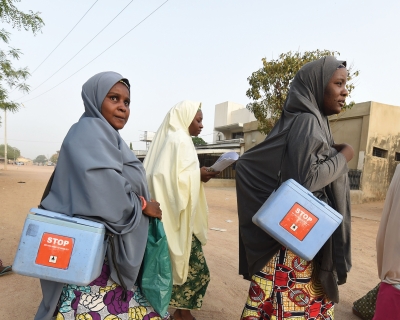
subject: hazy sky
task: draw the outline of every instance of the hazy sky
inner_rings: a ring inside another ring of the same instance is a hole
[[[15,65],[35,70],[95,2],[95,5],[64,41],[27,81],[32,90],[28,97],[16,91],[10,96],[25,105],[19,112],[7,116],[7,139],[9,144],[20,149],[23,156],[33,159],[40,154],[50,156],[58,150],[70,126],[77,121],[83,112],[81,93],[82,84],[93,75],[102,71],[117,71],[131,81],[131,116],[121,135],[127,143],[132,142],[134,149],[144,149],[146,145],[138,140],[144,130],[156,131],[168,110],[179,101],[186,99],[202,101],[204,117],[203,139],[210,142],[212,138],[215,104],[230,100],[245,105],[250,102],[245,93],[249,86],[246,78],[261,67],[261,58],[277,58],[279,54],[288,51],[326,49],[339,51],[343,59],[361,71],[351,100],[362,102],[371,100],[400,106],[398,75],[400,71],[399,56],[400,2],[394,0],[381,2],[366,0],[313,1],[219,0],[169,0],[157,11],[102,55],[85,67],[90,62],[162,4],[165,0],[130,1],[126,0],[76,0],[68,1],[46,0],[22,0],[17,6],[22,10],[39,11],[46,25],[36,37],[30,32],[14,30],[7,23],[0,26],[11,32],[11,46],[22,50],[24,54]],[[75,55],[128,4],[130,4],[114,21],[62,69],[53,75]],[[4,140],[4,127],[0,127],[0,145]]]

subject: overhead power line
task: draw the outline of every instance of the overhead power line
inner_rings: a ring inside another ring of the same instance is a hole
[[[43,93],[35,97],[30,99],[23,102],[21,103],[25,103],[33,100],[45,94],[54,89],[72,77],[90,64],[98,58],[112,47],[127,35],[146,20],[170,0],[167,0],[163,3],[148,15],[137,24],[121,37],[107,48],[94,58],[86,64],[71,75],[59,83]]]
[[[133,1],[134,0],[131,0],[112,20],[105,26],[88,42],[71,58],[63,65],[49,77],[32,90],[27,94],[17,99],[16,100],[16,101],[21,99],[25,97],[31,93],[36,90],[49,80],[61,70],[70,62],[82,51],[99,35],[119,16]]]
[[[31,75],[35,74],[33,73],[39,69],[39,68],[51,55],[61,44],[69,35],[82,20],[98,1],[99,0],[96,0],[86,12],[80,19],[67,34],[58,44],[49,54],[35,69],[31,74]]]

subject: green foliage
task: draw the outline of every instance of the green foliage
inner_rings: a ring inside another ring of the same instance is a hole
[[[265,58],[262,59],[263,67],[253,73],[248,79],[250,87],[245,94],[254,101],[245,106],[252,112],[259,123],[259,131],[265,134],[269,133],[281,115],[282,109],[288,93],[291,82],[296,74],[304,64],[325,56],[339,56],[340,52],[325,50],[316,50],[314,51],[307,51],[303,53],[290,51],[286,53],[282,53],[278,59],[269,61]],[[349,92],[349,97],[355,86],[353,81],[359,74],[358,70],[354,71],[352,66],[347,66],[349,72],[346,86]],[[351,102],[343,108],[351,108],[355,102]]]
[[[59,155],[59,151],[55,151],[57,152],[51,156],[49,160],[53,163],[55,163],[53,164],[57,163]]]
[[[21,104],[9,100],[8,94],[8,90],[14,88],[23,92],[29,92],[29,87],[25,82],[28,76],[30,75],[27,68],[14,68],[12,65],[12,60],[18,60],[21,54],[21,50],[10,47],[6,50],[0,49],[0,109],[16,112],[21,106]],[[19,30],[23,29],[27,31],[30,30],[35,34],[41,29],[44,24],[43,20],[39,17],[39,12],[34,13],[34,12],[25,13],[17,9],[14,3],[20,2],[20,0],[0,0],[0,22],[11,24],[12,27]],[[4,29],[0,29],[0,40],[7,44],[10,42],[10,33]]]
[[[7,144],[7,158],[11,160],[16,159],[19,157],[20,157],[20,150]],[[0,144],[0,157],[4,157],[5,153],[5,148],[4,144]]]
[[[132,142],[130,142],[130,143],[130,147],[129,145],[131,151],[132,149],[133,151]]]
[[[45,155],[40,155],[36,157],[33,161],[35,163],[41,163],[43,164],[47,162],[48,161]]]
[[[27,32],[30,28],[35,35],[39,31],[45,22],[39,17],[39,12],[33,13],[30,9],[28,14],[18,10],[14,4],[15,2],[19,2],[22,0],[0,0],[0,20],[4,23],[11,24],[13,28],[17,28],[19,31],[23,27]]]
[[[192,140],[195,146],[205,145],[208,143],[206,142],[202,139],[203,138],[198,137],[192,137]]]

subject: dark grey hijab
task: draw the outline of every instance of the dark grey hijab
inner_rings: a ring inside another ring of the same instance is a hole
[[[103,222],[107,229],[113,233],[116,248],[116,262],[119,268],[120,275],[128,290],[134,286],[142,261],[146,244],[148,232],[148,218],[142,214],[140,201],[137,195],[143,196],[149,201],[149,196],[144,168],[140,162],[126,144],[118,133],[101,114],[101,105],[108,92],[117,82],[121,81],[129,87],[129,82],[116,72],[103,72],[92,77],[83,85],[82,95],[85,111],[78,123],[74,124],[69,131],[63,142],[50,192],[41,204],[45,209],[70,215],[82,216],[89,219]],[[45,280],[41,280],[43,295],[43,299],[35,318],[42,320],[51,319],[62,290],[63,284]],[[110,248],[108,248],[107,255],[110,262],[111,276],[114,281],[120,284],[112,258]]]
[[[303,66],[293,79],[281,118],[264,141],[241,156],[236,165],[237,198],[239,219],[239,273],[246,278],[261,270],[264,266],[279,250],[280,244],[252,223],[252,218],[276,187],[278,171],[281,169],[282,181],[292,178],[312,192],[323,201],[327,202],[343,215],[343,223],[320,251],[314,260],[315,269],[328,297],[337,303],[339,299],[337,285],[345,282],[347,274],[351,266],[350,243],[350,196],[347,175],[348,169],[345,157],[331,147],[334,143],[327,118],[322,111],[325,88],[336,69],[347,64],[343,61],[339,61],[333,57],[325,57]],[[286,155],[281,167],[281,156],[286,146]]]

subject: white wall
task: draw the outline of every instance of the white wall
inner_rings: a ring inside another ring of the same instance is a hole
[[[231,123],[247,123],[253,121],[257,120],[256,119],[252,113],[246,108],[242,108],[234,111],[231,114]]]
[[[253,114],[247,109],[243,105],[233,102],[227,101],[222,103],[215,105],[214,127],[213,142],[215,143],[219,140],[217,135],[219,131],[215,131],[215,128],[237,123],[241,123],[241,124],[249,122],[256,120]],[[231,139],[231,130],[228,129],[223,132],[225,139]],[[238,130],[233,130],[236,132]]]
[[[232,114],[233,111],[244,108],[244,106],[240,104],[228,101],[215,105],[214,126],[214,127],[218,127],[228,125],[234,123],[231,118]]]

